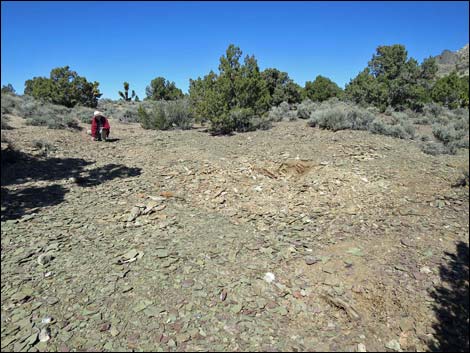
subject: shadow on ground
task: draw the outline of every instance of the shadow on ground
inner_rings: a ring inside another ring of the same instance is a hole
[[[104,183],[104,182],[118,178],[125,178],[138,176],[142,173],[140,168],[130,168],[122,165],[114,164],[109,164],[102,167],[98,167],[92,170],[82,173],[83,175],[77,177],[76,184],[80,186],[85,187],[95,186]]]
[[[437,342],[429,346],[430,350],[435,351],[444,351],[469,352],[469,246],[461,241],[457,246],[455,254],[445,253],[449,259],[448,264],[440,266],[440,274],[443,285],[437,288],[432,295],[436,303],[434,308],[438,322],[434,326]]]
[[[71,177],[77,177],[84,169],[88,165],[93,163],[77,158],[43,158],[35,157],[13,149],[8,148],[1,151],[1,183],[2,187],[9,185],[16,185],[31,181],[37,181],[42,180],[53,181]]]
[[[61,185],[33,186],[25,187],[21,185],[27,182],[46,181],[50,182],[67,180],[71,184],[83,187],[92,187],[117,178],[125,178],[138,176],[142,173],[140,168],[132,168],[117,164],[110,164],[89,170],[83,168],[94,163],[77,158],[37,158],[12,149],[2,150],[1,163],[1,205],[2,209],[1,220],[16,219],[43,207],[56,205],[61,203],[69,189]]]
[[[39,187],[32,187],[15,190],[9,190],[5,188],[1,187],[1,204],[2,210],[1,217],[1,221],[5,221],[11,219],[16,219],[21,217],[26,214],[32,213],[40,208],[60,204],[64,199],[64,195],[69,191],[62,186],[58,185],[49,185],[51,186]]]

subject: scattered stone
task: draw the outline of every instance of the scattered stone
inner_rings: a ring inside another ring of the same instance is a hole
[[[152,301],[148,300],[142,300],[135,306],[134,306],[133,310],[134,312],[138,312],[143,310],[145,309],[153,303]]]
[[[160,197],[161,196],[165,198],[170,198],[174,196],[174,193],[169,191],[164,191],[160,193]]]
[[[225,289],[223,289],[220,294],[220,299],[221,301],[225,301],[225,300],[227,297],[227,290]]]
[[[28,287],[23,287],[20,291],[14,294],[11,298],[13,302],[19,303],[23,303],[29,300],[32,296],[34,292],[32,288]]]
[[[105,322],[107,323],[103,323],[100,327],[99,331],[102,332],[108,331],[110,329],[111,325],[109,322]]]
[[[267,272],[264,277],[263,279],[268,283],[272,283],[275,279],[275,275],[273,273],[269,272]]]
[[[385,347],[394,351],[401,352],[401,347],[398,341],[394,339],[391,340],[385,344]]]
[[[333,305],[342,309],[347,313],[351,320],[356,321],[360,320],[360,316],[357,310],[353,305],[348,303],[344,300],[340,298],[332,296],[333,295],[328,294],[324,295],[324,296],[327,301],[328,302]]]
[[[402,238],[400,241],[402,245],[403,245],[407,247],[413,247],[414,245],[411,240],[406,238]]]
[[[361,343],[359,343],[357,347],[357,351],[360,352],[367,352],[365,344]]]
[[[351,248],[346,252],[349,254],[356,256],[364,256],[363,251],[362,253],[362,249],[355,247]]]
[[[404,318],[400,319],[400,329],[404,332],[411,331],[414,327],[412,319],[408,318]]]
[[[160,202],[152,200],[148,202],[145,208],[142,212],[143,215],[149,214],[151,212],[160,204]]]
[[[421,267],[419,271],[421,272],[419,273],[430,274],[432,273],[432,271],[428,266],[425,266]]]
[[[39,256],[37,260],[38,264],[44,266],[48,264],[55,258],[53,254],[51,253],[46,253],[39,255]]]
[[[42,342],[46,342],[50,340],[50,329],[47,327],[43,327],[45,328],[42,328],[39,334],[39,341]]]
[[[56,297],[50,297],[46,299],[47,304],[51,306],[57,304],[59,301],[60,300]]]
[[[38,340],[39,336],[39,331],[35,332],[27,339],[27,344],[31,346],[35,344]]]
[[[131,222],[138,218],[142,213],[142,211],[141,207],[134,206],[131,210],[130,215],[128,217],[127,222]]]
[[[190,280],[184,280],[180,283],[182,283],[182,287],[186,288],[190,287],[194,285],[194,280],[188,279]]]
[[[316,263],[321,261],[321,259],[317,257],[313,256],[306,256],[304,260],[307,265],[312,265]]]
[[[110,333],[113,337],[117,337],[115,336],[119,335],[120,331],[116,329],[113,325],[110,330]]]
[[[242,304],[236,304],[230,308],[231,312],[235,313],[235,314],[239,313],[242,309],[243,308]]]
[[[156,250],[154,254],[159,258],[165,258],[169,256],[169,253],[167,249],[160,249]]]
[[[43,325],[47,325],[53,323],[54,321],[55,320],[51,317],[47,316],[48,317],[44,317],[41,321],[41,322]]]

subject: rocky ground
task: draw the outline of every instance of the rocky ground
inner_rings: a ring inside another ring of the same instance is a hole
[[[1,280],[1,351],[379,351],[468,349],[468,271],[469,189],[462,172],[468,169],[468,150],[454,156],[429,156],[420,151],[417,143],[358,131],[331,132],[307,127],[304,121],[278,123],[272,130],[213,137],[203,129],[161,132],[143,130],[136,124],[112,123],[111,142],[92,142],[84,131],[65,131],[26,126],[21,118],[11,118],[13,129],[2,132],[15,150],[2,143]]]

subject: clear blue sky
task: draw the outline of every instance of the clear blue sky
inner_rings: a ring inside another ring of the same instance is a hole
[[[420,62],[426,57],[439,54],[444,49],[457,50],[469,42],[469,2],[197,2],[1,2],[1,85],[12,83],[18,93],[23,93],[24,81],[35,76],[49,76],[51,68],[68,65],[90,81],[98,81],[104,97],[116,99],[124,81],[128,81],[141,98],[145,98],[145,88],[154,77],[164,76],[186,92],[191,78],[202,77],[212,69],[217,71],[219,59],[231,42],[242,49],[243,55],[254,54],[261,68],[274,67],[287,72],[300,86],[320,74],[329,77],[343,87],[364,68],[379,45],[404,44],[409,54]]]

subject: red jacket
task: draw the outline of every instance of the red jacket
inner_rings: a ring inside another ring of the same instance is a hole
[[[97,136],[99,132],[98,128],[99,124],[98,119],[101,119],[101,127],[108,130],[109,131],[110,130],[110,126],[108,120],[108,119],[103,116],[96,116],[92,118],[91,127],[91,133],[93,137],[97,137]]]

